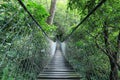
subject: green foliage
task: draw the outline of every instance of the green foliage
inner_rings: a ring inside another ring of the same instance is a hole
[[[49,46],[47,41],[36,25],[30,17],[18,3],[16,0],[3,0],[1,1],[0,2],[0,79],[5,80],[35,80],[38,74],[43,68],[46,64],[49,59],[49,52],[48,50]],[[72,65],[77,72],[81,74],[85,79],[98,80],[109,80],[110,68],[109,58],[101,50],[97,48],[96,43],[97,40],[99,46],[103,49],[105,49],[106,48],[104,42],[103,27],[105,22],[108,29],[109,39],[109,48],[112,52],[116,52],[120,53],[120,52],[117,47],[117,38],[120,31],[120,0],[108,0],[98,9],[80,26],[78,30],[74,32],[74,33],[67,42],[66,57]],[[68,0],[68,3],[66,7],[66,3],[62,2],[57,3],[58,7],[56,11],[54,22],[54,25],[48,25],[46,22],[48,15],[49,17],[49,12],[45,9],[45,5],[47,5],[47,4],[43,5],[41,0],[23,0],[24,3],[28,9],[34,17],[39,23],[45,31],[47,33],[53,38],[57,35],[62,35],[61,39],[62,38],[66,36],[67,34],[71,33],[73,29],[76,25],[80,21],[101,1],[99,0]],[[119,73],[118,71],[119,75],[120,77],[120,71]],[[50,0],[49,2],[48,4],[50,4]],[[120,59],[118,59],[119,63]],[[45,0],[42,1],[45,2]],[[120,56],[119,54],[117,55]]]
[[[57,6],[54,20],[54,25],[57,26],[56,36],[57,35],[63,34],[62,35],[61,39],[62,38],[61,40],[67,35],[69,34],[73,27],[77,24],[80,19],[80,16],[77,12],[77,10],[71,11],[67,9],[67,0],[62,1],[64,0],[58,0],[57,2]]]
[[[73,66],[76,71],[81,74],[81,76],[86,78],[87,75],[91,77],[88,77],[92,79],[94,78],[94,80],[98,80],[99,77],[99,80],[105,80],[103,79],[107,80],[108,78],[109,73],[109,69],[110,65],[109,64],[109,60],[107,56],[102,52],[95,47],[95,44],[91,43],[93,42],[88,41],[88,37],[86,41],[85,37],[83,40],[79,39],[81,41],[75,42],[77,40],[75,39],[74,38],[75,41],[71,41],[67,42],[67,50],[66,57]],[[104,77],[103,75],[104,73]]]
[[[38,28],[31,18],[29,16],[19,4],[16,0],[11,0],[7,1],[2,1],[2,3],[0,3],[0,12],[1,10],[0,19],[0,60],[0,80],[35,80],[37,76],[46,64],[50,57],[49,52],[49,48],[48,41],[43,34]],[[47,18],[49,14],[48,13],[43,6],[36,2],[37,3],[30,1],[25,1],[25,2],[27,5],[28,10],[30,11],[35,18],[45,30],[49,35],[53,36],[54,31],[56,30],[54,25],[51,26],[46,23],[46,18]]]
[[[38,20],[40,24],[46,23],[45,22],[45,21],[49,15],[49,14],[45,9],[43,6],[43,5],[40,4],[35,2],[34,3],[31,1],[30,1],[26,3],[27,6],[30,11],[37,20],[37,22]],[[39,16],[39,17],[38,18],[38,16]]]
[[[80,74],[84,74],[82,75],[86,77],[85,78],[89,80],[88,77],[92,80],[107,80],[109,79],[109,75],[111,68],[109,59],[107,55],[102,51],[106,49],[106,47],[104,42],[104,38],[103,27],[105,26],[107,26],[108,30],[108,34],[109,38],[108,37],[109,47],[110,51],[114,53],[115,52],[117,52],[119,57],[119,54],[119,50],[117,42],[118,36],[120,29],[120,21],[118,18],[120,17],[119,10],[120,5],[119,0],[118,1],[114,0],[113,1],[109,0],[107,0],[106,3],[105,3],[94,12],[80,27],[79,25],[79,29],[76,31],[74,33],[67,42],[68,49],[67,47],[68,54],[67,52],[66,55],[66,56],[71,63]],[[77,11],[80,16],[80,20],[81,20],[100,2],[100,0],[68,0],[68,9],[69,9],[72,11],[77,10]],[[97,48],[96,41],[98,44],[98,46],[102,49]],[[74,53],[74,56],[70,56],[73,55]],[[118,62],[119,60],[119,58],[118,57]],[[75,65],[78,64],[78,66]],[[106,25],[105,24],[106,21]],[[103,75],[104,73],[104,77]]]
[[[46,22],[48,15],[49,17],[49,12],[43,7],[45,6],[39,3],[41,2],[36,1],[32,2],[34,1],[24,1],[24,2],[28,9],[30,11],[37,21],[37,23],[38,21],[41,26],[45,31],[47,33],[51,36],[50,37],[54,38],[55,34],[54,36],[56,30],[56,26],[52,25],[48,25]]]

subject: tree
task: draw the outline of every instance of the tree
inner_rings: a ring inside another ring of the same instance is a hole
[[[89,24],[84,24],[84,28],[85,26],[88,32],[89,30],[89,34],[91,33],[93,37],[97,43],[96,46],[102,51],[103,51],[104,55],[105,53],[107,57],[108,57],[110,66],[110,71],[109,80],[118,80],[118,68],[119,66],[117,62],[118,62],[119,45],[120,45],[119,41],[120,41],[119,39],[120,33],[119,34],[120,28],[120,23],[119,25],[120,21],[118,18],[120,17],[120,15],[117,13],[120,13],[119,8],[120,8],[119,4],[120,5],[119,1],[113,0],[114,1],[109,0],[98,9],[90,18],[89,16],[89,20],[86,20],[89,22],[85,22]],[[78,1],[73,0],[69,0],[68,7],[72,10],[76,9],[78,10],[80,15],[83,15],[84,18],[84,15],[88,14],[96,4],[98,4],[99,1],[97,0],[76,0]],[[96,39],[95,36],[100,37]],[[114,2],[114,4],[110,4],[112,3]],[[117,41],[116,39],[117,37]],[[92,44],[94,44],[93,42]]]
[[[106,21],[103,26],[103,33],[104,39],[105,49],[104,49],[99,46],[99,44],[96,45],[100,47],[97,47],[102,50],[108,57],[110,62],[111,68],[110,74],[109,77],[110,80],[118,80],[118,68],[119,66],[117,62],[118,60],[118,54],[119,50],[120,46],[119,48],[120,42],[119,43],[120,39],[120,31],[117,38],[116,45],[117,46],[115,51],[112,50],[110,46],[112,44],[108,41],[110,41],[109,31],[108,28],[108,24],[107,26]]]
[[[48,41],[41,31],[31,18],[16,0],[2,0],[0,4],[0,12],[1,10],[0,19],[0,41],[0,80],[15,80],[13,79],[20,80],[35,80],[40,71],[44,68],[42,67],[47,63],[45,62],[50,60],[46,60],[49,55],[47,55],[49,51],[48,50]],[[34,17],[42,27],[43,28],[47,30],[46,32],[51,30],[51,28],[49,28],[47,22],[46,24],[46,19],[48,15],[48,14],[44,7],[37,2],[34,0],[36,2],[28,1],[24,0],[23,2],[26,6],[28,10]],[[43,48],[45,51],[42,52]],[[51,32],[53,32],[52,30]],[[39,58],[41,59],[38,59]]]
[[[53,23],[54,15],[55,15],[56,3],[57,0],[51,0],[50,13],[50,15],[47,20],[47,23],[51,25]]]

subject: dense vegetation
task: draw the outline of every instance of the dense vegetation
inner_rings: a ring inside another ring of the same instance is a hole
[[[120,5],[119,7],[120,3],[119,0],[108,0],[84,22],[80,27],[72,36],[68,41],[68,45],[67,43],[68,48],[67,55],[70,61],[76,67],[77,67],[77,71],[79,72],[89,80],[118,80],[118,77],[120,77],[120,74],[118,74],[119,70],[119,62],[120,44],[120,13]],[[101,1],[97,0],[80,0],[76,1],[74,0],[69,0],[68,7],[69,9],[74,11],[75,10],[77,9],[78,13],[80,14],[81,20]],[[76,63],[78,63],[80,64],[76,65]],[[70,56],[73,55],[74,53],[74,56]]]
[[[1,0],[3,1],[0,1],[0,42],[0,80],[34,80],[36,77],[46,64],[46,63],[49,59],[49,47],[50,47],[48,42],[41,31],[40,30],[35,23],[31,18],[19,4],[16,0],[11,0],[7,1]],[[56,29],[55,27],[51,25],[51,26],[46,23],[46,19],[49,15],[49,14],[42,5],[37,2],[37,0],[33,2],[31,1],[24,1],[24,2],[28,9],[35,18],[41,25],[46,32],[51,33],[49,36],[53,36],[53,34],[55,30]]]
[[[67,40],[62,43],[66,43],[66,50],[65,55],[66,57],[77,72],[80,73],[81,77],[84,77],[80,80],[119,80],[120,78],[120,57],[119,59],[120,53],[120,0],[108,0],[97,9],[90,17],[88,17],[86,21],[81,25],[79,27]],[[0,1],[0,80],[35,80],[36,77],[40,72],[49,60],[50,55],[49,50],[50,45],[48,40],[42,32],[31,18],[16,0],[4,0]],[[52,0],[45,1],[47,0],[22,0],[25,5],[30,12],[36,20],[42,27],[44,31],[48,34],[49,37],[55,41],[56,37],[56,35],[59,36],[59,40],[63,41],[66,36],[72,32],[72,31],[79,22],[83,20],[85,16],[91,12],[91,10],[102,0],[62,0],[57,2],[56,7],[56,11],[55,16],[53,22],[53,24],[48,24],[46,19],[50,16],[49,11],[50,1]]]

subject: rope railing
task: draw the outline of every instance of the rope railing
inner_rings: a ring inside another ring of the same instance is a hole
[[[107,1],[105,0],[101,0],[100,4],[99,2],[98,5],[94,6],[96,7],[92,9],[88,14],[89,15],[86,15],[84,19],[77,25],[74,27],[70,34],[69,34],[64,38],[62,42],[67,41],[65,40],[69,39],[70,36],[79,28],[81,24],[84,24],[82,23],[86,21],[85,20],[89,18],[101,5]]]
[[[77,72],[83,77],[83,79],[87,80],[91,79],[92,80],[109,80],[110,68],[109,60],[107,56],[100,50],[97,48],[95,43],[92,43],[90,42],[92,41],[93,42],[94,41],[94,37],[93,39],[90,35],[87,34],[89,33],[84,32],[84,34],[88,35],[86,36],[92,38],[91,40],[91,41],[89,40],[85,38],[81,39],[78,38],[76,39],[71,38],[75,36],[73,35],[71,36],[69,40],[66,41],[61,44],[63,46],[64,43],[65,47],[64,45],[65,49],[63,48],[64,50],[63,51],[66,58],[70,63],[76,71]]]
[[[43,33],[46,37],[50,39],[50,38],[40,25],[35,19],[32,15],[28,10],[24,4],[21,0],[17,0],[19,1],[19,3],[29,15],[38,27]],[[52,39],[51,38],[51,40],[52,40]]]
[[[5,15],[1,18],[5,19],[1,21],[0,32],[1,36],[0,34],[0,80],[7,80],[11,79],[16,80],[35,80],[40,72],[42,71],[44,67],[51,58],[53,55],[55,51],[49,51],[54,48],[56,48],[53,46],[57,45],[51,40],[50,40],[48,36],[38,23],[34,18],[28,10],[27,14],[26,11],[15,0],[12,0],[8,1],[3,1],[5,2],[4,5],[2,6],[2,3],[1,5],[4,9],[5,10],[1,13]],[[8,10],[9,12],[12,7],[14,10],[9,13],[7,13]],[[10,4],[11,6],[4,7],[4,6],[5,5],[7,5]],[[9,15],[8,16],[8,17],[5,16]],[[20,1],[22,0],[18,0]],[[16,11],[18,12],[15,12]],[[40,29],[42,30],[39,30]]]
[[[104,20],[102,26],[100,25],[94,24],[96,23],[104,16],[100,16],[98,19],[98,21],[95,21],[91,20],[94,16],[91,15],[93,13],[89,14],[73,29],[73,30],[64,40],[61,44],[61,48],[66,58],[76,71],[77,72],[83,77],[83,80],[118,80],[120,79],[119,70],[119,64],[120,66],[119,58],[120,60],[119,55],[120,51],[119,49],[118,51],[119,47],[117,47],[120,43],[118,43],[120,40],[119,38],[120,34],[118,29],[116,32],[118,31],[118,33],[116,36],[112,34],[116,31],[108,31],[107,36],[105,34],[105,27]],[[107,43],[107,47],[105,40],[108,39]],[[95,9],[97,10],[96,6],[93,10]],[[81,26],[81,28],[77,28],[80,26]],[[104,3],[104,0],[103,1],[103,2],[101,5]],[[90,14],[92,17],[91,19]],[[106,26],[109,27],[109,25]],[[99,31],[96,30],[100,29],[99,30]],[[117,29],[116,27],[115,29]],[[113,39],[114,37],[114,41]],[[114,66],[114,70],[113,68]]]

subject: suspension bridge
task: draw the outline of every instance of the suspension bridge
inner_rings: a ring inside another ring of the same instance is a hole
[[[71,33],[62,40],[61,41],[57,39],[55,40],[57,41],[52,40],[42,27],[33,16],[21,0],[17,0],[19,1],[15,3],[18,9],[18,11],[13,14],[5,23],[0,29],[0,33],[6,36],[7,37],[4,37],[0,36],[2,40],[0,45],[1,51],[1,53],[6,53],[1,57],[3,57],[1,61],[0,62],[0,74],[3,74],[5,72],[7,73],[3,75],[7,77],[2,78],[2,80],[8,80],[7,78],[10,80],[108,80],[109,76],[109,73],[102,70],[101,68],[104,66],[109,67],[105,65],[103,65],[95,67],[93,66],[99,64],[95,61],[102,61],[100,62],[102,63],[106,62],[100,57],[99,56],[99,60],[97,60],[94,58],[93,62],[89,62],[91,61],[91,57],[97,57],[98,54],[95,54],[96,51],[92,49],[95,45],[96,44],[92,44],[92,45],[88,43],[90,46],[88,49],[86,45],[83,49],[81,46],[78,52],[78,47],[74,46],[74,42],[71,41],[71,37],[73,37],[73,34],[83,22],[101,6],[106,0],[101,0],[101,2],[92,9],[89,13],[78,25],[74,27]],[[79,52],[88,53],[90,54],[82,54],[82,56],[77,55]],[[24,17],[23,22],[20,21],[20,17]],[[20,22],[26,25],[21,27],[21,26]],[[13,27],[10,28],[6,27],[9,25]],[[10,34],[6,34],[8,29]],[[15,17],[18,21],[14,21]],[[75,61],[76,58],[80,62]],[[95,71],[96,69],[99,73],[98,75],[96,71]],[[73,46],[69,45],[70,43],[71,42]],[[17,24],[12,25],[13,23],[14,22]],[[73,49],[75,50],[73,52],[72,48]],[[108,57],[104,57],[102,58],[106,58]],[[0,75],[0,79],[1,79],[1,75]],[[4,69],[4,71],[1,70]],[[23,78],[25,77],[26,79]]]
[[[56,79],[61,80],[59,79],[65,80],[69,80],[67,79],[74,80],[79,80],[80,79],[80,75],[75,72],[75,71],[69,63],[65,58],[62,53],[60,47],[61,46],[57,46],[55,53],[51,61],[49,61],[51,62],[47,64],[47,65],[40,74],[39,73],[38,79],[42,80],[46,79],[44,80],[58,80]]]

